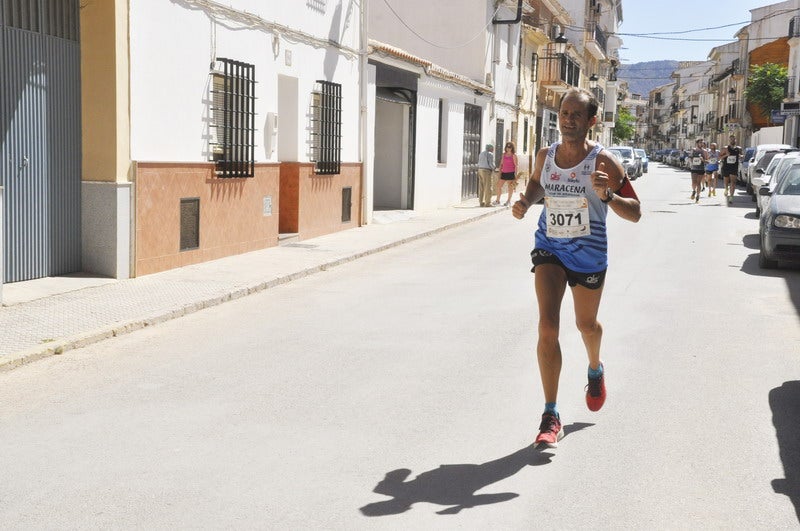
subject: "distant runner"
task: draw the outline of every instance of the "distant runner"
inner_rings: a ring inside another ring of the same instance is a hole
[[[693,189],[691,198],[695,200],[695,203],[699,202],[701,194],[705,172],[705,164],[708,157],[704,147],[704,140],[699,138],[696,141],[696,148],[689,153],[690,161],[690,169]]]
[[[729,204],[732,202],[732,199],[735,194],[736,182],[738,176],[739,164],[741,160],[742,148],[736,144],[736,139],[735,135],[730,135],[730,145],[723,148],[721,153],[722,167],[722,175],[725,186],[725,195]]]
[[[709,190],[707,197],[716,196],[716,190],[719,165],[720,153],[717,149],[717,144],[712,142],[710,148],[707,152],[707,160],[705,168],[706,184]]]

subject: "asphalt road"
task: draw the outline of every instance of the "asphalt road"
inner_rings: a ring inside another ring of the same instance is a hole
[[[562,317],[563,370],[558,404],[568,433],[556,451],[531,448],[543,403],[535,357],[536,311],[528,256],[537,210],[522,222],[501,214],[192,315],[0,374],[0,527],[7,529],[579,529],[797,529],[800,522],[800,271],[759,271],[757,225],[750,199],[742,194],[728,207],[722,195],[691,202],[689,174],[653,164],[649,173],[635,183],[644,205],[640,224],[611,219],[610,267],[600,315],[605,331],[603,352],[609,397],[602,411],[591,414],[584,405],[586,358],[567,295]]]

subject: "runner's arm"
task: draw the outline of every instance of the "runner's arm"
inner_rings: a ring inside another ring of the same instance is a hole
[[[533,171],[527,185],[525,192],[520,194],[520,199],[516,201],[512,207],[512,215],[518,219],[522,219],[531,205],[536,203],[544,197],[545,193],[540,183],[542,169],[547,155],[548,148],[543,148],[537,153]]]
[[[606,203],[611,210],[624,219],[637,223],[641,217],[641,209],[640,202],[618,159],[604,150],[598,155],[596,170],[592,175],[592,185],[595,192],[602,200],[608,199],[610,190],[612,199]]]

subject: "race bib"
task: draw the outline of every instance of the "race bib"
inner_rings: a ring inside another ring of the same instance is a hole
[[[718,160],[716,157],[712,157],[708,159],[708,164],[715,165],[713,164],[717,164]]]
[[[692,161],[692,165],[695,166],[699,166],[703,164],[703,160],[702,157],[693,157]]]
[[[546,197],[545,202],[547,217],[547,236],[553,238],[576,238],[590,235],[590,228],[588,202],[586,197]]]
[[[737,163],[737,156],[735,155],[731,155],[727,157],[727,163],[729,164],[733,164]]]

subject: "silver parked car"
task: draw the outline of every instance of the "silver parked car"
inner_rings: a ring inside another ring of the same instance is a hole
[[[608,150],[614,150],[618,152],[621,158],[622,164],[628,177],[632,180],[634,180],[642,175],[642,158],[637,156],[633,148],[629,146],[611,146]]]
[[[779,266],[781,262],[789,262],[800,265],[800,165],[795,165],[781,177],[774,191],[770,192],[768,187],[763,187],[759,190],[759,194],[769,195],[771,200],[766,204],[759,223],[760,248],[759,259],[759,266],[763,268],[774,268]]]

